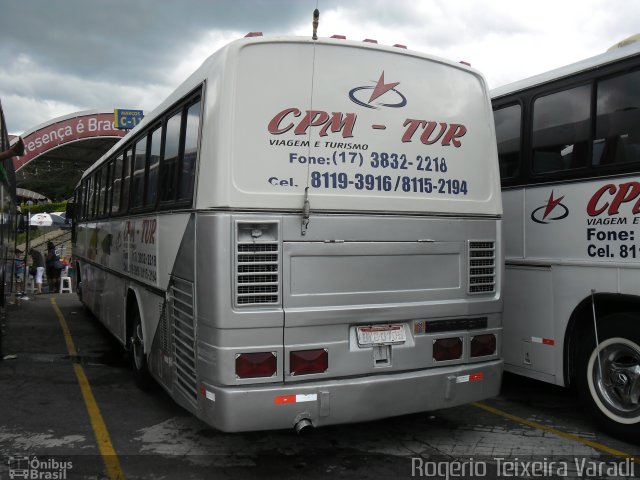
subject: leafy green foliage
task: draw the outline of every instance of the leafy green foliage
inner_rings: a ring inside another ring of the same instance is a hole
[[[29,206],[25,204],[20,205],[21,211],[25,214],[32,213],[30,214],[40,213],[61,212],[59,211],[66,212],[67,201],[63,201],[61,202],[50,203],[44,204],[37,204]]]

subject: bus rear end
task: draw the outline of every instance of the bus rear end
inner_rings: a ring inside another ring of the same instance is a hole
[[[250,39],[231,44],[217,81],[209,81],[203,121],[197,192],[197,210],[188,228],[190,239],[181,261],[194,264],[195,377],[183,388],[194,393],[191,408],[207,422],[224,431],[296,428],[362,421],[459,405],[498,394],[501,378],[501,205],[493,121],[485,81],[471,68],[396,48],[340,40]],[[175,385],[183,381],[177,368]],[[179,292],[179,274],[172,282]]]

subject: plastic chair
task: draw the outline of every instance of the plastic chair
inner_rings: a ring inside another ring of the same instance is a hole
[[[69,267],[67,266],[62,270],[60,280],[60,288],[59,292],[62,293],[72,293],[72,284],[71,279],[68,274]]]

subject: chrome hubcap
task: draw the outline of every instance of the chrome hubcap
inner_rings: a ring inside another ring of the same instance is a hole
[[[611,386],[621,398],[625,399],[629,404],[638,405],[640,397],[640,366],[636,359],[634,363],[629,364],[622,362],[612,362],[609,368],[609,382]]]
[[[640,351],[628,344],[615,342],[605,346],[599,351],[599,360],[597,358],[593,365],[593,379],[598,395],[606,407],[617,415],[629,418],[640,415]]]

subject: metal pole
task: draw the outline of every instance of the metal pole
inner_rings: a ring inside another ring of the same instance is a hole
[[[26,229],[25,249],[24,268],[23,290],[26,292],[26,288],[29,274],[28,262],[30,247],[29,249],[30,233],[30,219],[31,213],[29,209],[27,216]],[[35,285],[35,279],[34,281],[34,287]]]
[[[598,350],[599,344],[598,332],[597,328],[594,293],[595,295],[595,289],[592,289],[591,292],[592,306],[593,320],[596,345],[600,378],[601,381],[604,382],[604,379],[602,375],[602,369],[600,357],[600,351]]]

